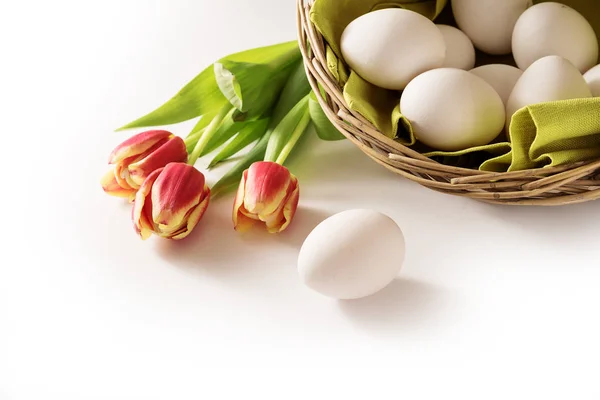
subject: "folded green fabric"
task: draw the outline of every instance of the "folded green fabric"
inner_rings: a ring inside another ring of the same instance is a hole
[[[510,128],[510,134],[512,145],[512,161],[508,170],[513,171],[559,165],[600,158],[600,98],[590,98],[541,103],[528,106],[520,110],[513,116]]]
[[[399,123],[401,116],[399,110],[399,97],[395,92],[383,89],[374,85],[369,84],[356,73],[352,71],[344,88],[344,98],[350,109],[356,111],[372,123],[382,132],[387,136],[392,138],[396,138],[398,133]],[[409,138],[406,144],[412,144],[415,142]]]
[[[326,47],[326,53],[327,65],[328,69],[333,75],[337,81],[343,87],[347,82],[349,78],[349,73],[347,66],[342,62],[340,62],[338,58],[333,51],[331,47],[328,44]]]
[[[422,151],[423,154],[447,165],[475,168],[483,171],[502,172],[558,166],[578,162],[600,159],[600,98],[585,98],[541,103],[526,106],[515,113],[510,126],[510,134],[511,142],[500,142],[456,152],[430,151]]]
[[[456,152],[445,152],[428,149],[417,142],[409,122],[400,114],[399,103],[401,93],[380,88],[369,83],[347,68],[341,56],[339,42],[344,29],[352,21],[365,13],[384,8],[399,7],[418,12],[431,19],[440,18],[435,22],[455,25],[450,6],[444,8],[449,2],[445,0],[316,0],[311,11],[311,19],[326,41],[327,67],[343,89],[343,95],[349,107],[363,116],[387,136],[415,149],[425,155],[445,164],[496,172],[515,171],[589,160],[600,157],[600,98],[590,99],[579,99],[531,105],[522,109],[514,115],[510,131],[511,143],[504,139],[485,146],[481,146]],[[574,8],[584,15],[594,27],[600,39],[600,5],[597,0],[564,0],[560,2]],[[515,64],[511,56],[490,56],[478,52],[478,65],[490,63],[500,63]],[[533,0],[537,3],[550,0]]]
[[[482,170],[496,172],[503,172],[507,171],[512,160],[510,143],[504,142],[500,142],[483,146],[474,147],[467,150],[451,152],[437,151],[433,151],[421,152],[426,156],[438,161],[446,165],[469,168],[477,165]]]

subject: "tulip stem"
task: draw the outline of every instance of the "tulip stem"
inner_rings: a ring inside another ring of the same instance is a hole
[[[222,123],[224,119],[228,114],[232,108],[232,105],[228,103],[220,110],[210,123],[205,129],[200,138],[196,144],[188,160],[188,164],[193,166],[197,161],[199,157],[212,137],[218,130]]]
[[[195,132],[190,133],[184,140],[187,146],[195,145],[206,129],[207,128],[203,128]]]
[[[311,120],[310,115],[308,108],[306,108],[299,123],[295,128],[289,140],[282,149],[275,161],[278,164],[283,165],[285,161],[290,154],[294,147],[306,130]]]

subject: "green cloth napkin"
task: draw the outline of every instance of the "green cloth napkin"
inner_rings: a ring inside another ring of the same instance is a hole
[[[401,93],[380,88],[367,82],[346,66],[342,59],[338,44],[344,29],[351,21],[368,12],[384,8],[399,7],[412,10],[440,23],[456,26],[447,0],[316,0],[311,11],[311,19],[326,41],[327,67],[343,89],[343,95],[349,107],[362,115],[387,136],[415,149],[425,155],[445,164],[496,172],[512,171],[549,166],[600,158],[600,98],[571,100],[536,104],[523,108],[513,116],[510,132],[511,144],[501,135],[494,143],[456,152],[444,152],[426,148],[416,140],[409,122],[400,114],[399,101]],[[595,29],[600,41],[600,3],[596,0],[561,0],[584,15]],[[492,63],[515,64],[512,56],[492,56],[477,52],[477,65]],[[538,0],[533,3],[543,2],[547,0]]]
[[[513,116],[510,128],[510,133],[512,145],[512,160],[508,170],[513,171],[559,165],[600,158],[600,98],[567,100],[536,104],[528,106],[520,110]]]

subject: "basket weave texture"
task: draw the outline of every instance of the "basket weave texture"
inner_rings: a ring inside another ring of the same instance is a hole
[[[348,107],[343,95],[343,89],[329,71],[327,65],[324,39],[311,21],[309,14],[315,0],[297,0],[298,38],[308,79],[324,112],[336,128],[345,136],[376,162],[395,173],[431,189],[448,194],[468,197],[486,202],[509,205],[521,205],[554,206],[578,203],[600,199],[600,160],[590,162],[520,171],[495,173],[445,165],[431,159],[387,137],[361,115]]]

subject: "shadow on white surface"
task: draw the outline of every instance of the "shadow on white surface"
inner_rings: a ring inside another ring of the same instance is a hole
[[[386,174],[393,176],[393,174],[371,160],[354,145],[350,142],[332,142],[315,145],[315,149],[312,154],[313,162],[307,162],[304,160],[293,160],[289,163],[290,167],[298,177],[301,182],[305,181],[335,189],[340,186],[339,182],[349,182],[354,181],[362,185],[373,180],[386,179]],[[315,138],[309,138],[308,142],[320,140]]]
[[[162,258],[179,268],[201,268],[207,271],[212,268],[217,269],[229,269],[254,262],[256,259],[253,253],[244,248],[238,248],[239,239],[235,234],[231,219],[231,213],[226,210],[228,201],[219,201],[211,204],[200,222],[191,234],[186,239],[179,241],[157,240],[156,251]]]
[[[306,238],[312,231],[318,225],[333,214],[319,209],[299,206],[293,221],[286,232],[282,236],[283,241],[294,247],[299,251]]]
[[[417,331],[431,332],[431,328],[439,332],[447,321],[445,312],[456,301],[446,289],[411,279],[398,278],[380,292],[366,298],[354,300],[339,300],[339,307],[346,316],[360,328],[373,334],[379,335],[383,334],[395,335]]]
[[[226,275],[240,273],[246,274],[250,264],[259,277],[262,274],[255,270],[258,266],[263,270],[276,266],[279,270],[280,265],[275,265],[270,257],[266,257],[266,252],[283,251],[289,255],[289,251],[297,255],[306,237],[318,224],[330,215],[324,211],[313,208],[299,207],[293,222],[288,229],[280,234],[269,234],[260,224],[256,224],[250,231],[243,233],[236,232],[233,228],[231,217],[231,207],[229,199],[222,199],[212,205],[192,234],[186,240],[178,241],[158,240],[155,247],[158,254],[173,265],[182,268],[192,268],[211,275]],[[295,266],[285,265],[286,269]],[[261,262],[264,258],[269,261]]]

